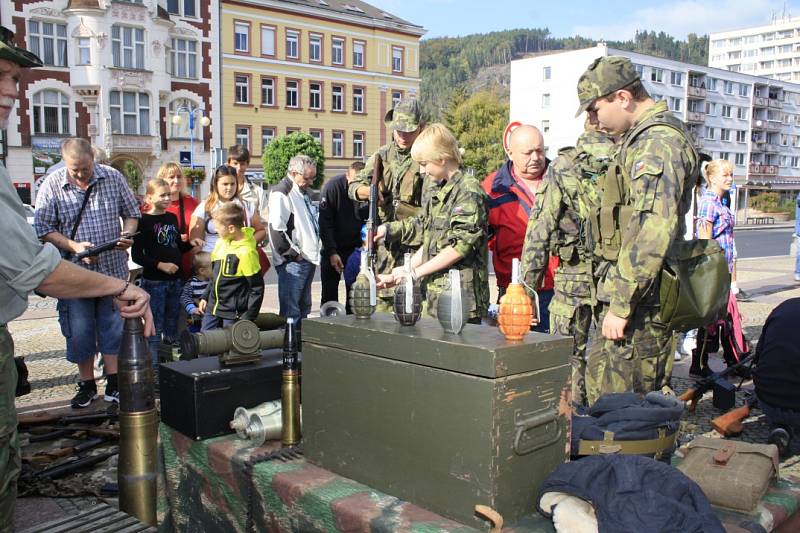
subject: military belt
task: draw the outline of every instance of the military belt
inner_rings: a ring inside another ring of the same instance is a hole
[[[674,446],[677,436],[677,431],[667,435],[665,428],[658,428],[658,437],[654,439],[638,440],[614,440],[614,433],[610,431],[604,431],[604,440],[598,441],[580,440],[578,452],[578,456],[595,455],[615,454],[630,455],[645,455],[652,456],[656,459],[660,459],[666,451],[670,449]]]

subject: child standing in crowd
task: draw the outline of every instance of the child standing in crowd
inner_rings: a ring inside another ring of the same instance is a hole
[[[258,316],[263,298],[264,288],[264,280],[260,273],[260,267],[254,228],[245,227],[245,209],[237,203],[229,202],[214,210],[213,221],[218,237],[211,256],[212,278],[198,307],[203,314],[201,332],[229,325],[240,319],[254,320]]]
[[[212,271],[211,268],[211,255],[206,252],[199,252],[194,255],[192,266],[194,274],[185,284],[181,293],[181,305],[185,311],[188,318],[189,324],[187,328],[190,332],[195,333],[200,332],[200,324],[203,314],[199,307],[199,303],[202,298],[208,286]]]
[[[182,253],[191,249],[193,244],[183,241],[180,236],[176,215],[165,211],[171,202],[169,185],[165,180],[157,178],[148,182],[146,189],[146,200],[149,206],[149,211],[143,215],[139,227],[139,234],[135,236],[132,251],[132,259],[143,267],[141,287],[151,295],[150,305],[154,319],[156,334],[148,339],[155,369],[159,365],[158,348],[161,341],[171,344],[177,335],[177,321],[179,310],[179,300],[182,282],[182,274],[180,268]]]
[[[201,239],[203,243],[201,251],[211,253],[214,249],[218,236],[213,220],[214,215],[216,210],[227,203],[232,202],[242,206],[245,218],[244,226],[253,227],[256,242],[262,241],[266,236],[266,232],[257,213],[251,205],[241,201],[238,191],[237,171],[233,166],[223,165],[216,169],[211,183],[209,195],[205,201],[199,204],[192,215],[189,232],[190,239]]]

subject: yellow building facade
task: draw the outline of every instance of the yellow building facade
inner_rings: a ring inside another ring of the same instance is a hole
[[[392,137],[383,122],[384,114],[402,97],[416,97],[419,90],[419,40],[424,33],[423,29],[362,2],[329,0],[278,1],[256,0],[221,1],[220,16],[222,147],[241,142],[251,149],[253,170],[260,166],[263,147],[274,138],[296,131],[312,134],[323,145],[326,158],[326,176],[334,176],[355,161],[364,160]]]

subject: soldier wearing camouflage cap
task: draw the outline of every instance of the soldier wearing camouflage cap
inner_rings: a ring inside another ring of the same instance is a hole
[[[588,230],[592,216],[600,204],[599,180],[604,175],[613,154],[614,142],[609,136],[589,126],[579,139],[576,147],[564,147],[548,168],[548,174],[541,187],[527,227],[521,260],[521,270],[529,287],[535,287],[547,268],[550,256],[555,254],[560,259],[554,281],[555,294],[550,304],[550,333],[574,338],[572,360],[572,400],[579,404],[586,404],[586,394],[584,380],[586,365],[586,350],[594,303],[593,260],[594,245]]]
[[[59,252],[52,244],[42,244],[27,221],[20,198],[12,185],[7,169],[0,163],[0,218],[3,222],[4,251],[0,256],[0,370],[0,531],[11,531],[17,492],[17,481],[21,468],[21,459],[17,431],[17,418],[15,408],[17,373],[14,360],[14,345],[6,324],[26,312],[28,295],[35,289],[45,295],[65,299],[84,297],[115,296],[117,304],[127,302],[120,310],[123,317],[146,316],[145,335],[154,334],[149,305],[149,295],[141,289],[126,282],[84,269],[61,259]],[[13,40],[14,33],[0,26],[0,129],[7,128],[10,116],[19,97],[19,82],[22,68],[39,67],[42,63],[37,56],[16,45]]]
[[[587,398],[590,406],[601,394],[631,390],[642,393],[668,386],[670,362],[674,349],[673,335],[658,323],[658,279],[666,253],[675,240],[685,233],[684,217],[691,205],[692,186],[699,171],[698,157],[688,132],[682,122],[669,112],[665,101],[655,102],[647,92],[630,60],[624,57],[610,56],[596,59],[579,79],[577,90],[580,103],[578,114],[586,110],[590,122],[609,134],[620,137],[618,151],[603,182],[601,203],[593,222],[593,232],[600,263],[596,271],[597,297],[595,316],[598,326],[592,339],[586,378]]]
[[[379,198],[378,214],[381,223],[400,221],[413,217],[419,213],[422,202],[422,192],[424,181],[420,174],[419,165],[410,156],[411,149],[418,135],[424,127],[420,105],[417,99],[407,98],[398,102],[395,107],[387,112],[384,119],[391,129],[393,138],[391,142],[381,147],[366,163],[365,167],[348,187],[348,194],[352,199],[364,201],[369,199],[369,186],[373,171],[376,154],[381,157],[383,164],[383,175],[379,187]],[[377,251],[378,255],[375,267],[376,274],[389,274],[395,266],[401,264],[404,253],[414,250],[407,244],[396,242],[379,245]],[[385,289],[378,292],[378,311],[391,312],[393,294],[392,290]]]

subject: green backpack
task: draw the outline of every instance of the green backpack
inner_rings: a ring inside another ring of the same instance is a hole
[[[730,286],[730,276],[724,252],[716,241],[698,239],[687,241],[679,237],[673,241],[664,259],[658,281],[660,310],[659,322],[670,331],[686,331],[711,324],[721,318],[726,313]],[[601,205],[593,222],[593,230],[596,244],[595,255],[610,261],[616,261],[621,246],[622,230],[628,222],[633,213],[628,192],[630,188],[630,176],[622,164],[611,164],[603,180]],[[636,137],[648,128],[658,125],[671,127],[685,137],[687,135],[678,119],[665,115],[657,115],[654,119],[642,123],[627,137],[618,155],[618,161],[624,161],[626,148]],[[692,183],[696,182],[697,174],[690,177]]]

